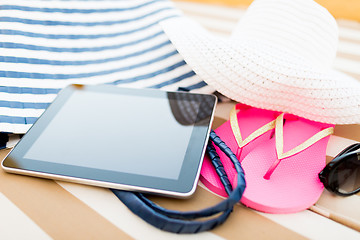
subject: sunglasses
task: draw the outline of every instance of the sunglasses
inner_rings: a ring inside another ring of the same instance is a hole
[[[323,183],[325,188],[330,191],[338,195],[343,196],[349,196],[356,193],[360,192],[360,143],[356,143],[346,148],[341,152],[329,163],[326,166],[319,174],[320,181]]]

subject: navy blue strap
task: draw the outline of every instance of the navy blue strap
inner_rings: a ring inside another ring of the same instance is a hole
[[[150,207],[141,200],[136,193],[117,190],[112,190],[119,199],[135,214],[150,224],[158,228],[169,232],[180,233],[195,233],[208,230],[214,228],[220,224],[225,221],[230,214],[232,210],[232,208],[224,212],[216,218],[204,221],[188,221],[176,218],[169,217],[165,215],[158,213],[157,211]]]
[[[216,152],[215,148],[212,146],[212,142],[209,141],[207,149],[207,153],[210,158],[213,165],[216,171],[216,172],[220,179],[224,187],[227,194],[230,195],[231,192],[233,191],[232,186],[228,178],[227,174],[221,161],[220,158]]]
[[[214,165],[229,196],[228,198],[212,207],[197,211],[182,212],[163,208],[146,198],[143,194],[112,189],[115,195],[134,213],[150,224],[160,229],[171,232],[180,233],[195,233],[212,229],[225,221],[233,210],[233,206],[238,202],[239,202],[246,186],[243,170],[235,155],[225,143],[218,137],[214,131],[211,131],[209,143],[207,147],[207,152]],[[232,188],[225,171],[212,143],[212,142],[220,148],[230,159],[233,163],[238,173],[237,184],[236,188],[232,192]],[[220,213],[222,213],[214,218],[202,221],[190,221],[198,218],[209,217]]]

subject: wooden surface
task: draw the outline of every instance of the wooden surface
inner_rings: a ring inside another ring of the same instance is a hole
[[[241,204],[237,205],[228,220],[221,226],[211,231],[193,235],[181,235],[164,232],[151,226],[130,212],[108,189],[6,173],[0,170],[0,239],[157,239],[194,239],[198,240],[221,239],[351,239],[360,239],[360,233],[344,225],[309,210],[293,214],[266,214],[247,208]],[[316,205],[324,210],[339,214],[355,222],[360,223],[360,196],[356,195],[348,198],[334,196],[325,190],[321,197]],[[155,202],[170,209],[185,210],[201,209],[219,202],[221,198],[210,192],[200,183],[193,197],[185,200],[159,197],[151,197]],[[345,145],[355,142],[360,134],[360,125],[336,127],[335,135],[331,136],[327,151],[327,155],[330,160]],[[218,104],[214,128],[226,121],[234,102]],[[0,150],[0,161],[4,158],[9,150]]]

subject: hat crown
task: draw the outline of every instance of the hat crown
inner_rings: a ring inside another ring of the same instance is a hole
[[[255,0],[247,10],[245,14],[239,22],[232,35],[232,40],[247,39],[251,41],[261,42],[266,46],[277,48],[304,59],[322,67],[331,67],[336,55],[338,39],[338,29],[336,21],[330,13],[324,8],[312,0]]]

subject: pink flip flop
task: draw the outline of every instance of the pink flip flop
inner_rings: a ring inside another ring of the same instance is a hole
[[[284,114],[281,114],[276,120],[275,133],[274,137],[258,145],[242,160],[242,167],[244,168],[247,187],[241,200],[243,204],[254,209],[268,213],[291,213],[305,210],[316,202],[320,196],[323,190],[323,185],[318,178],[318,174],[324,167],[326,163],[326,149],[329,137],[333,132],[333,125],[320,123],[289,115],[285,115],[285,123],[283,123]]]
[[[238,103],[232,110],[230,116],[230,120],[225,123],[215,130],[215,131],[219,136],[230,148],[237,156],[240,161],[259,144],[270,139],[273,133],[273,129],[275,128],[275,120],[279,113],[277,112],[259,109],[246,106]],[[226,197],[227,195],[223,186],[211,162],[207,156],[205,156],[201,171],[200,180],[208,189],[217,194]],[[216,147],[215,147],[223,164],[229,179],[232,180],[237,174],[232,163],[225,154]],[[234,133],[232,129],[236,129]],[[237,113],[235,112],[241,110]]]

